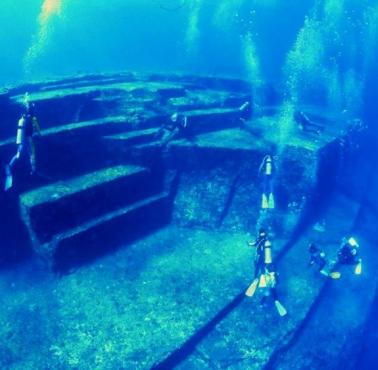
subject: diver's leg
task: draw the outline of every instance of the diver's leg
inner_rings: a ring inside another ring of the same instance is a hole
[[[273,180],[272,176],[269,176],[268,183],[268,190],[269,194],[273,194],[274,187],[273,184]]]
[[[161,147],[166,147],[169,142],[172,138],[174,134],[174,131],[169,130],[165,130],[163,133],[161,140],[161,144],[160,142]]]
[[[261,269],[262,269],[263,262],[262,257],[258,257],[255,262],[255,268],[254,275],[254,279],[257,279],[259,277]]]
[[[32,176],[36,171],[36,167],[35,152],[35,146],[32,138],[29,139],[29,144],[28,153],[30,162],[31,172]]]
[[[269,190],[268,201],[268,208],[273,209],[275,208],[275,202],[273,190],[273,181],[272,176],[269,176],[269,181],[268,186]]]
[[[14,155],[9,163],[6,167],[5,169],[6,173],[6,178],[4,188],[5,191],[8,191],[13,185],[13,175],[12,171],[14,166],[19,159],[20,159],[23,148],[22,144],[21,146],[20,144],[17,149],[17,153]]]
[[[21,145],[19,145],[16,153],[12,158],[8,165],[10,168],[12,170],[17,161],[20,159],[23,150],[23,146]]]
[[[275,288],[272,288],[271,291],[271,293],[274,299],[274,303],[277,310],[277,311],[281,317],[283,317],[287,315],[287,311],[286,309],[279,300],[278,297],[277,293]]]
[[[278,301],[279,300],[276,288],[270,288],[270,293],[273,298],[274,301]]]
[[[323,126],[316,123],[312,121],[309,121],[309,125],[315,129],[315,130],[319,131],[323,131],[324,129],[324,127]]]
[[[269,179],[267,175],[264,175],[263,182],[263,186],[261,203],[261,207],[262,209],[266,209],[269,208],[268,202],[269,190]]]
[[[313,122],[309,120],[308,120],[304,126],[304,130],[307,132],[311,133],[315,133],[319,135],[324,129],[324,127]]]

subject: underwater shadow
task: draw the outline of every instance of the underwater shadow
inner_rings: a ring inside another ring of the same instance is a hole
[[[226,201],[224,207],[218,220],[216,226],[218,228],[220,228],[228,214],[229,210],[232,205],[233,200],[235,196],[236,192],[238,188],[239,182],[241,178],[241,172],[239,172],[236,176],[232,182]]]
[[[170,180],[169,185],[169,191],[165,197],[158,198],[151,202],[122,215],[109,222],[96,226],[95,230],[90,229],[83,232],[72,241],[62,242],[54,255],[54,260],[52,266],[52,270],[59,275],[64,275],[72,272],[81,267],[113,252],[121,248],[125,248],[131,245],[137,241],[150,235],[169,224],[172,218],[173,206],[180,179],[180,174],[176,173]]]
[[[0,269],[6,269],[10,268],[14,265],[29,259],[33,254],[27,231],[19,216],[18,194],[12,191],[8,192],[9,193],[0,192],[0,203],[1,207],[0,214]]]
[[[276,369],[280,359],[291,347],[297,343],[308,324],[312,319],[316,312],[320,304],[322,303],[326,296],[328,288],[331,284],[331,281],[326,281],[321,289],[321,290],[315,301],[311,306],[304,319],[302,320],[289,341],[281,347],[278,348],[269,359],[265,366],[264,365],[263,370],[272,370]]]
[[[148,236],[170,223],[171,217],[171,212],[165,200],[161,200],[158,206],[154,204],[148,205],[139,210],[135,210],[132,214],[125,214],[110,223],[106,223],[97,227],[95,233],[91,230],[86,231],[76,237],[74,241],[69,240],[65,242],[63,241],[55,253],[52,270],[59,275],[64,275],[70,273],[83,266],[93,262],[121,248],[126,248],[136,241]]]
[[[227,316],[241,304],[245,296],[244,291],[236,295],[234,299],[222,309],[208,322],[185,342],[182,346],[174,351],[165,359],[159,363],[153,366],[151,369],[156,370],[160,370],[173,369],[188,358],[195,350],[198,344],[208,336],[218,324],[224,320]]]
[[[363,336],[364,340],[361,345],[357,359],[355,363],[355,368],[359,368],[361,370],[367,370],[375,368],[375,367],[378,362],[378,353],[376,349],[378,345],[378,337],[376,333],[378,333],[378,322],[376,318],[378,314],[378,289],[376,289],[374,300],[370,310],[369,317],[365,325]]]
[[[316,176],[316,182],[312,193],[307,200],[298,221],[287,242],[277,256],[280,260],[300,239],[325,213],[329,208],[332,199],[335,194],[338,178],[340,174],[342,165],[342,154],[340,150],[340,146],[338,140],[335,140],[322,149],[319,154],[318,166]]]

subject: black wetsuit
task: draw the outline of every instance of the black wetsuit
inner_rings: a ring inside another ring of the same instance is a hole
[[[320,132],[324,130],[324,127],[320,125],[313,123],[304,113],[300,111],[296,111],[294,114],[294,119],[302,130],[306,132],[310,132],[318,134],[320,134]]]
[[[34,123],[33,125],[34,116],[30,115],[31,114],[26,114],[19,120],[17,130],[17,136],[16,140],[17,148],[17,153],[14,155],[9,164],[10,169],[12,169],[17,161],[26,155],[29,159],[32,170],[34,170],[33,143],[32,145],[31,139],[34,133]]]
[[[169,123],[164,124],[159,130],[157,134],[157,136],[161,141],[161,145],[164,146],[168,144],[168,143],[179,135],[182,135],[185,130],[187,126],[187,117],[183,115],[178,115],[176,120],[169,119]]]
[[[348,244],[343,245],[338,252],[337,257],[338,255],[338,263],[342,264],[353,265],[359,263],[358,253],[357,249],[351,246],[347,243]]]
[[[319,271],[322,271],[325,266],[326,266],[327,262],[325,257],[325,253],[321,250],[319,249],[315,246],[310,246],[309,251],[311,255],[310,260],[310,265],[317,265],[319,269]]]
[[[268,195],[273,193],[274,187],[273,183],[275,171],[275,167],[272,160],[269,162],[265,160],[264,161],[263,163],[260,167],[259,171],[259,175],[262,176],[263,181],[262,182],[262,191],[267,197]]]
[[[266,241],[268,240],[266,235],[260,236],[262,235],[260,235],[255,242],[249,244],[252,246],[256,247],[256,256],[254,262],[254,279],[256,279],[263,273],[263,269],[265,262],[265,257],[264,253],[265,245]]]

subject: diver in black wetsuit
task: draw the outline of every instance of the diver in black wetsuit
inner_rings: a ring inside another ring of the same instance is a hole
[[[245,101],[239,108],[239,117],[240,127],[243,128],[245,123],[251,119],[252,115],[252,104],[249,102],[251,101]]]
[[[338,263],[343,264],[353,265],[357,264],[361,259],[357,256],[359,255],[358,248],[359,250],[359,246],[358,244],[354,238],[349,238],[348,241],[345,237],[343,240],[340,248],[337,255],[338,259]]]
[[[168,122],[163,124],[157,133],[156,138],[160,140],[161,147],[166,147],[169,142],[181,135],[183,135],[187,128],[188,120],[186,116],[178,113],[173,113],[170,117]]]
[[[341,245],[337,253],[337,260],[332,263],[332,270],[335,271],[336,267],[342,265],[349,265],[354,266],[354,273],[359,276],[362,272],[362,260],[359,256],[359,245],[355,239],[352,237],[348,239],[347,238],[343,238]]]
[[[4,191],[8,191],[13,185],[13,170],[16,163],[24,157],[27,156],[30,166],[30,173],[31,175],[35,174],[36,170],[34,136],[41,135],[40,127],[34,112],[34,104],[30,103],[28,99],[28,94],[26,94],[24,104],[25,110],[18,122],[16,139],[17,151],[9,163],[6,167],[6,178]]]
[[[265,307],[269,298],[272,297],[276,308],[278,313],[282,317],[287,315],[287,311],[280,301],[278,295],[277,290],[278,278],[278,274],[275,270],[273,265],[268,265],[270,266],[265,267],[264,275],[265,286],[259,286],[264,289],[264,294],[260,302],[260,307]]]
[[[297,110],[294,114],[294,119],[295,121],[298,125],[301,130],[305,132],[314,133],[318,135],[320,135],[323,130],[324,132],[324,127],[315,123],[302,111]]]
[[[259,175],[262,179],[262,198],[261,209],[275,209],[275,201],[273,191],[273,181],[275,173],[275,166],[273,161],[273,157],[270,155],[266,155],[263,159],[261,164],[259,168]]]
[[[309,247],[310,259],[309,265],[313,266],[314,265],[318,266],[318,270],[323,276],[328,276],[328,274],[325,269],[327,262],[324,251],[322,250],[313,243],[310,243]]]
[[[254,279],[257,279],[260,275],[264,273],[264,269],[272,263],[272,246],[265,229],[261,228],[259,231],[259,234],[256,240],[252,242],[248,242],[248,245],[256,248],[256,253],[254,263]]]

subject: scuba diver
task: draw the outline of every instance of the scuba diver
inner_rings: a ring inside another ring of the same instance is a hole
[[[244,294],[249,297],[253,297],[257,289],[260,288],[264,290],[264,294],[260,302],[261,307],[265,306],[269,297],[273,298],[276,309],[281,317],[286,316],[287,312],[285,308],[279,300],[277,292],[278,274],[275,270],[272,259],[271,243],[267,238],[265,233],[261,233],[256,241],[256,242],[248,244],[258,247],[255,263],[255,274],[252,282]]]
[[[310,243],[309,248],[310,258],[309,265],[311,266],[316,265],[318,268],[319,273],[324,276],[334,279],[339,279],[340,277],[340,273],[334,271],[330,273],[327,271],[327,267],[328,263],[326,257],[325,252],[313,243]]]
[[[265,266],[265,270],[264,274],[265,278],[265,286],[259,285],[259,287],[264,289],[264,294],[260,302],[260,307],[265,307],[267,302],[270,297],[272,297],[276,308],[279,315],[283,317],[287,315],[287,311],[286,309],[279,300],[277,291],[278,275],[273,266],[274,265],[270,265],[266,267]]]
[[[320,135],[323,130],[324,132],[324,127],[315,123],[302,111],[298,110],[294,112],[294,119],[295,121],[298,125],[301,130],[305,132],[314,133],[318,135]]]
[[[308,250],[310,254],[310,258],[309,265],[312,266],[317,266],[319,273],[324,276],[333,279],[339,279],[341,275],[340,274],[340,273],[335,271],[329,272],[328,273],[327,268],[328,262],[327,261],[325,252],[316,245],[314,243],[310,243],[309,246]]]
[[[188,120],[186,116],[176,112],[170,116],[168,123],[164,123],[156,134],[156,138],[161,141],[160,142],[161,147],[166,147],[170,141],[179,136],[179,135],[183,135],[184,132],[187,128]]]
[[[332,263],[332,270],[336,272],[336,267],[342,265],[349,265],[354,266],[354,273],[357,275],[361,275],[362,271],[362,260],[359,256],[359,245],[356,240],[352,237],[348,238],[343,238],[341,245],[337,253],[337,260]]]
[[[275,173],[275,166],[273,162],[273,157],[270,155],[265,155],[259,168],[259,177],[262,177],[263,181],[262,200],[261,209],[275,209],[275,202],[273,192],[273,180]]]
[[[276,309],[281,317],[286,316],[287,312],[285,308],[279,300],[276,288],[277,286],[277,277],[278,275],[274,268],[272,256],[272,245],[264,228],[260,228],[258,238],[252,242],[248,242],[248,246],[256,247],[256,253],[254,267],[255,268],[253,280],[244,294],[247,296],[252,298],[258,288],[264,289],[264,293],[259,306],[264,307],[269,297],[273,298]]]
[[[324,251],[322,250],[313,243],[310,243],[308,250],[310,254],[310,258],[309,265],[313,266],[313,265],[317,266],[318,270],[322,275],[327,276],[329,275],[325,269],[327,262]]]
[[[248,101],[246,101],[238,108],[239,112],[239,117],[240,127],[243,128],[245,123],[251,119],[252,115],[252,104]]]
[[[266,232],[265,229],[261,228],[260,227],[259,234],[256,240],[252,242],[248,242],[248,245],[256,248],[256,251],[254,265],[254,280],[258,278],[260,275],[264,265],[265,261],[265,250],[266,248],[270,248],[271,244],[269,240]],[[267,260],[271,260],[271,252],[270,254],[270,258],[269,259],[269,255]]]
[[[28,93],[25,93],[24,106],[25,110],[18,122],[16,139],[17,151],[9,163],[6,167],[6,177],[4,190],[7,191],[13,186],[13,170],[16,163],[24,157],[27,156],[30,166],[30,174],[33,175],[36,173],[35,152],[34,140],[33,139],[35,135],[41,136],[41,132],[39,124],[34,111],[35,107],[33,103],[30,103]]]

